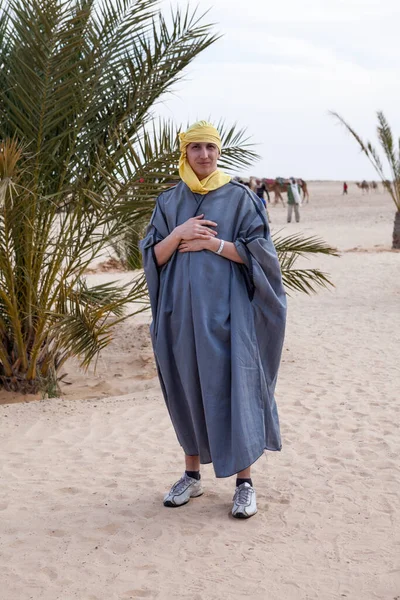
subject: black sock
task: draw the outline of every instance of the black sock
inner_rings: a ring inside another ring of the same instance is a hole
[[[236,487],[237,487],[244,483],[248,483],[253,487],[252,479],[250,478],[237,478],[236,481]]]
[[[185,472],[187,476],[188,476],[197,480],[201,480],[200,471],[188,471],[186,470]]]

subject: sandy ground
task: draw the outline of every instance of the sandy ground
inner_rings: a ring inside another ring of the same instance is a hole
[[[211,465],[202,469],[206,495],[177,510],[162,507],[162,495],[181,474],[181,453],[160,394],[148,334],[149,315],[134,316],[117,330],[114,342],[100,357],[96,373],[83,374],[72,360],[67,366],[63,398],[0,405],[1,481],[0,506],[0,599],[8,600],[121,600],[138,598],[208,600],[251,598],[258,600],[400,599],[400,438],[399,434],[400,392],[399,347],[400,253],[390,251],[394,205],[384,193],[365,196],[351,184],[348,197],[341,197],[341,184],[314,183],[310,185],[311,201],[301,209],[301,224],[285,225],[285,210],[279,206],[270,208],[272,229],[318,235],[341,250],[341,258],[317,258],[308,264],[328,271],[336,287],[311,297],[294,293],[289,299],[288,326],[277,393],[283,437],[283,451],[262,457],[253,469],[260,513],[248,521],[236,521],[229,516],[235,479],[215,480]],[[89,276],[95,280],[127,276],[105,274]],[[1,392],[0,401],[22,400]]]

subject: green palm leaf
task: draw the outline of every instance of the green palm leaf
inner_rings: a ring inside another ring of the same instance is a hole
[[[287,290],[298,291],[309,294],[317,291],[317,288],[333,286],[327,275],[318,269],[299,269],[293,267],[299,257],[308,258],[315,254],[322,254],[328,256],[339,256],[338,250],[328,245],[322,240],[315,236],[304,237],[302,234],[294,234],[287,236],[282,236],[278,231],[272,237],[277,252],[281,267],[283,281],[284,285]]]

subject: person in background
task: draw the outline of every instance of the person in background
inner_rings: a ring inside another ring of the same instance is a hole
[[[257,185],[255,192],[257,196],[261,199],[264,205],[265,207],[266,205],[266,200],[265,196],[267,196],[267,201],[270,202],[270,198],[268,190],[266,184],[259,179],[257,179],[256,182],[256,187]]]
[[[299,186],[294,178],[290,178],[289,183],[287,187],[287,195],[288,199],[287,204],[288,205],[287,222],[289,223],[291,222],[293,209],[294,209],[296,222],[300,222],[300,213],[299,208],[301,204],[301,195]]]
[[[341,195],[347,195],[348,193],[348,186],[347,182],[344,182],[343,185],[343,194]]]

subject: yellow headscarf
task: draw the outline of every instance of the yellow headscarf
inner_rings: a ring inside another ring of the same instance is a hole
[[[181,153],[179,163],[179,173],[181,178],[194,193],[204,194],[223,186],[231,180],[231,177],[218,169],[212,173],[206,178],[200,181],[187,160],[186,149],[190,143],[199,142],[206,142],[215,144],[221,153],[221,140],[218,130],[211,124],[205,121],[199,121],[193,125],[185,132],[179,134]]]

